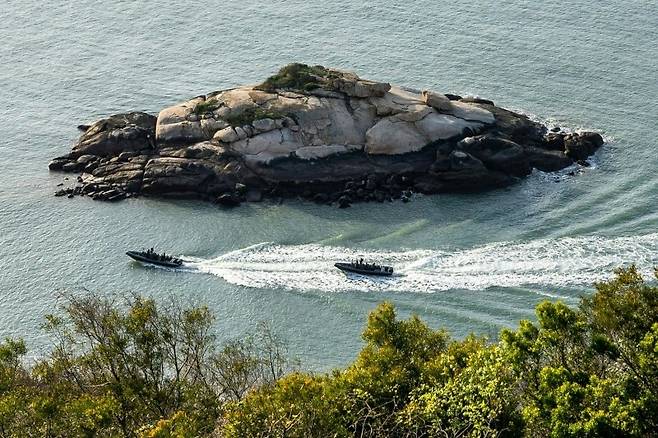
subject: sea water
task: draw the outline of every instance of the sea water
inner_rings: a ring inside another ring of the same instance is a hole
[[[173,295],[191,304],[207,304],[216,315],[215,330],[221,340],[238,337],[262,321],[269,323],[307,368],[325,370],[348,363],[358,353],[367,312],[384,300],[394,303],[401,317],[416,313],[434,327],[444,326],[458,337],[474,332],[495,338],[500,329],[533,317],[534,306],[543,299],[561,300],[571,305],[593,290],[593,283],[610,278],[613,268],[635,263],[647,277],[658,262],[658,157],[658,1],[589,0],[572,2],[475,0],[470,2],[232,1],[198,3],[127,1],[100,3],[87,0],[48,2],[5,0],[0,13],[0,336],[24,337],[35,356],[45,352],[49,341],[40,329],[44,315],[56,311],[60,292],[141,293],[162,300]],[[68,151],[79,134],[75,126],[118,112],[141,110],[155,114],[162,108],[200,94],[262,80],[283,65],[294,61],[352,69],[363,77],[424,89],[481,96],[563,128],[596,130],[605,136],[607,144],[591,159],[592,167],[549,174],[537,172],[512,187],[476,195],[415,196],[411,203],[359,204],[345,210],[296,201],[252,203],[230,211],[200,202],[140,198],[113,204],[53,197],[59,183],[73,184],[75,176],[48,172],[47,161]],[[363,257],[395,265],[396,275],[385,280],[346,275],[332,268],[334,261]],[[123,252],[152,246],[192,261],[184,268],[172,270],[143,266],[130,261]]]

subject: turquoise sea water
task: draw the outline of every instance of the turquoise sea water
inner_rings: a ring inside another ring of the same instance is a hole
[[[217,314],[216,330],[222,339],[238,336],[260,321],[268,321],[309,369],[327,369],[350,361],[361,346],[359,336],[368,312],[384,299],[394,302],[403,316],[415,312],[435,326],[446,326],[458,337],[473,331],[495,336],[499,329],[531,316],[538,301],[559,298],[573,305],[616,266],[635,262],[647,275],[658,262],[657,159],[658,95],[658,1],[590,0],[571,2],[549,1],[394,2],[234,1],[196,3],[121,1],[101,4],[87,0],[61,3],[8,0],[0,9],[0,336],[23,336],[37,354],[47,343],[38,325],[57,303],[57,291],[138,292],[162,298],[172,295],[210,306]],[[479,95],[561,126],[597,130],[609,141],[593,159],[594,166],[574,175],[537,173],[513,187],[484,194],[419,197],[409,204],[360,204],[346,211],[298,202],[251,204],[229,211],[198,202],[139,199],[112,204],[51,196],[64,175],[48,173],[47,161],[68,151],[78,134],[75,126],[114,113],[137,109],[152,112],[199,94],[261,80],[292,60],[353,69],[363,77],[446,92]],[[351,280],[331,268],[335,260],[360,255],[394,263],[402,275],[385,281]],[[125,249],[153,246],[195,259],[194,268],[175,271],[143,267],[127,260]]]

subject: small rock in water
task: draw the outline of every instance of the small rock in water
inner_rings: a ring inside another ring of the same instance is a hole
[[[345,196],[341,196],[338,200],[338,207],[342,209],[351,207],[351,200],[349,197]]]
[[[228,193],[226,193],[221,195],[216,199],[216,203],[223,206],[228,207],[236,207],[240,205],[240,201],[235,195]]]

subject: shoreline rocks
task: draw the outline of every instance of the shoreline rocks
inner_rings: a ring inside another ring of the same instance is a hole
[[[99,200],[115,201],[139,195],[201,199],[232,207],[246,202],[297,197],[322,204],[335,204],[344,209],[355,202],[383,202],[395,199],[409,200],[412,193],[477,192],[511,185],[535,169],[555,171],[586,160],[604,143],[601,135],[590,132],[576,133],[548,132],[547,128],[523,115],[498,107],[490,100],[456,96],[428,90],[420,91],[362,79],[352,72],[293,63],[261,84],[214,92],[162,110],[157,117],[141,112],[117,114],[88,125],[79,125],[83,133],[69,154],[51,160],[49,170],[80,173],[78,187],[57,191],[56,196],[86,195]]]

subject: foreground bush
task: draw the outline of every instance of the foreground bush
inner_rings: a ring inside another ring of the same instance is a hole
[[[434,331],[415,317],[405,321],[398,320],[391,304],[381,304],[370,316],[363,337],[366,344],[355,362],[346,369],[327,376],[296,374],[260,388],[228,406],[223,431],[228,436],[414,436],[583,436],[658,436],[658,288],[645,283],[635,268],[618,271],[615,279],[596,285],[596,294],[583,300],[576,310],[559,303],[545,302],[537,306],[537,322],[521,321],[519,329],[502,331],[500,342],[493,344],[472,336],[462,340],[450,340],[445,331]]]
[[[26,368],[23,358],[27,351],[23,341],[7,340],[0,345],[0,437],[45,436],[125,436],[160,437],[216,436],[239,437],[321,437],[374,436],[405,437],[526,436],[533,437],[658,436],[658,287],[646,283],[634,268],[619,271],[613,280],[596,285],[596,292],[573,310],[560,302],[537,305],[537,322],[522,321],[516,330],[504,330],[496,344],[472,335],[462,340],[452,340],[445,331],[432,329],[416,317],[399,321],[391,304],[383,303],[370,314],[363,335],[365,346],[349,367],[328,374],[290,373],[283,346],[271,332],[261,326],[254,335],[219,347],[211,331],[213,317],[205,307],[182,307],[174,302],[158,306],[151,300],[131,296],[122,303],[92,295],[67,297],[62,316],[48,316],[45,328],[55,339],[51,355]]]
[[[94,295],[66,296],[63,316],[48,316],[44,328],[55,340],[51,354],[27,370],[21,359],[27,352],[23,342],[7,340],[0,345],[0,436],[136,436],[155,437],[208,435],[212,433],[221,414],[221,407],[226,401],[239,398],[250,388],[276,380],[286,369],[283,345],[263,326],[253,335],[219,348],[211,329],[213,318],[206,307],[184,308],[174,301],[158,307],[153,300],[137,297],[128,297],[122,302]]]

